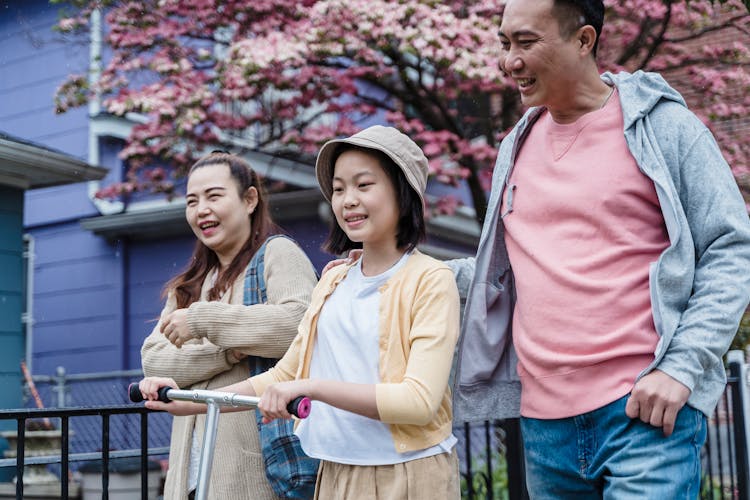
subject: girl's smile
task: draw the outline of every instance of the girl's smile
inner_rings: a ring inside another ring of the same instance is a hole
[[[368,216],[360,214],[350,214],[344,216],[347,226],[351,229],[355,229],[363,225]]]

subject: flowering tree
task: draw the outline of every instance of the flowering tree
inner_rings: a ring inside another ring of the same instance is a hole
[[[60,113],[102,95],[104,109],[115,114],[137,113],[148,119],[135,125],[123,153],[132,169],[128,182],[111,187],[108,194],[140,187],[135,174],[143,171],[151,186],[168,192],[173,188],[161,169],[148,170],[155,158],[183,170],[203,146],[228,144],[311,160],[320,143],[337,135],[350,134],[375,121],[387,121],[409,134],[421,145],[430,160],[431,173],[441,181],[454,184],[465,178],[479,221],[483,219],[489,180],[498,143],[523,112],[514,85],[497,67],[498,36],[503,0],[130,0],[77,0],[68,2],[75,10],[60,21],[59,29],[66,33],[86,29],[93,9],[105,10],[106,40],[113,54],[95,80],[88,75],[71,75],[58,91],[55,102]],[[678,76],[677,88],[694,97],[690,105],[708,125],[745,119],[750,106],[747,43],[723,43],[716,36],[724,32],[731,41],[749,37],[750,17],[741,0],[606,0],[607,20],[599,57],[602,69],[625,70],[647,69]],[[748,188],[750,145],[726,130],[713,127],[741,186]],[[437,210],[451,211],[457,202],[448,196],[439,202]]]

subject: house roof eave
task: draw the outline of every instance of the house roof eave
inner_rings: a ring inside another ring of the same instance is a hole
[[[27,141],[0,132],[0,184],[25,189],[29,189],[67,184],[85,181],[102,179],[107,173],[107,169],[91,165],[83,161],[61,152]]]

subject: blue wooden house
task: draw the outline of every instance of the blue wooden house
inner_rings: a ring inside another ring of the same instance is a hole
[[[28,305],[22,309],[0,307],[0,334],[5,334],[4,325],[13,324],[15,346],[2,354],[2,374],[12,374],[13,385],[20,381],[18,363],[24,358],[35,375],[53,375],[60,365],[69,373],[87,373],[140,368],[139,350],[164,304],[160,296],[163,284],[186,264],[194,239],[184,219],[183,199],[144,198],[126,204],[96,199],[94,195],[101,185],[122,179],[124,166],[117,156],[132,125],[129,120],[102,113],[95,104],[56,116],[53,101],[54,89],[71,73],[86,73],[102,51],[93,38],[69,39],[51,30],[58,18],[58,7],[43,0],[3,0],[0,4],[0,132],[60,153],[83,164],[107,168],[103,181],[98,168],[77,179],[85,182],[42,188],[31,182],[25,192],[4,188],[0,164],[0,221],[18,232],[7,259],[0,245],[0,302],[7,296]],[[327,233],[327,211],[310,165],[257,153],[245,155],[255,169],[270,180],[283,181],[292,189],[270,196],[275,220],[301,244],[319,270],[331,257],[319,249]],[[439,257],[472,255],[480,232],[470,209],[453,216],[432,217],[428,227],[429,241],[422,249]],[[0,406],[13,406],[20,398],[20,383],[11,397],[0,401]],[[6,294],[3,280],[12,275],[18,284]],[[6,221],[6,205],[14,202],[15,210]],[[25,241],[27,258],[21,259],[22,249]],[[3,226],[0,242],[7,232]]]
[[[24,359],[27,349],[24,325],[29,323],[30,286],[24,261],[30,252],[28,236],[24,236],[23,219],[25,191],[46,186],[61,185],[102,178],[106,173],[105,169],[93,167],[76,158],[8,135],[0,132],[0,407],[19,407],[21,402],[19,388],[22,380],[19,360]]]

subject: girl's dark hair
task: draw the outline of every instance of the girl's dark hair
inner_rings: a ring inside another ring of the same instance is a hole
[[[230,174],[237,184],[239,197],[243,198],[250,187],[255,187],[258,194],[257,204],[248,221],[252,230],[250,236],[227,268],[221,271],[214,285],[209,291],[208,300],[217,300],[227,290],[246,267],[252,257],[264,241],[272,234],[281,232],[271,219],[265,192],[256,173],[244,159],[235,155],[220,151],[214,151],[198,160],[189,170],[188,179],[196,169],[208,166],[225,165],[229,167]],[[178,308],[184,308],[200,299],[202,285],[211,269],[219,264],[217,254],[198,239],[197,241],[192,256],[186,269],[167,283],[163,291],[163,297],[170,291],[174,292]]]
[[[376,158],[394,187],[399,205],[399,216],[396,245],[400,250],[410,251],[426,238],[426,228],[424,220],[424,208],[420,197],[408,182],[400,167],[387,155],[380,151],[349,144],[343,143],[337,147],[330,161],[334,164],[344,152],[354,150],[362,152]],[[324,250],[335,255],[341,254],[353,249],[362,247],[361,243],[351,241],[333,216],[328,237],[323,246]]]

